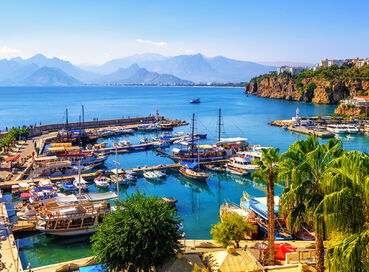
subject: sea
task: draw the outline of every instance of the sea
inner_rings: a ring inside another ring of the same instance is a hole
[[[185,87],[95,87],[0,87],[0,130],[17,126],[66,122],[66,109],[68,109],[68,122],[80,121],[82,104],[85,110],[85,120],[131,117],[153,115],[157,112],[166,118],[184,120],[190,122],[194,112],[195,116],[195,126],[197,133],[207,133],[207,139],[201,140],[201,143],[215,143],[218,138],[218,113],[220,108],[222,115],[221,138],[238,137],[248,138],[249,145],[256,145],[278,147],[282,153],[296,140],[305,139],[306,136],[290,132],[278,127],[271,127],[268,123],[274,120],[291,119],[299,108],[299,116],[327,115],[334,113],[335,105],[315,105],[299,102],[262,98],[244,94],[242,88]],[[138,190],[147,194],[162,197],[173,197],[178,200],[177,208],[183,224],[186,239],[211,239],[210,228],[219,221],[219,206],[226,202],[238,204],[244,192],[256,197],[265,196],[266,184],[253,182],[251,177],[238,177],[230,175],[213,173],[206,183],[190,180],[174,172],[169,172],[167,178],[159,182],[152,182],[140,177],[135,185],[127,187],[120,186],[120,197],[123,199]],[[16,237],[20,250],[20,261],[25,269],[29,264],[32,268],[85,257],[93,255],[89,241],[90,236],[63,238],[40,234],[34,234]],[[118,154],[119,168],[129,168],[173,163],[170,159],[160,156],[154,151]],[[345,149],[366,151],[369,147],[369,137],[359,135],[340,138]],[[154,133],[137,133],[131,136],[100,139],[110,145],[121,140],[128,140],[134,144],[144,137],[150,138],[158,135]],[[115,169],[114,155],[104,163],[103,169]],[[175,127],[174,132],[189,133],[190,126]],[[200,98],[201,104],[190,104],[189,99]],[[283,189],[282,185],[276,185],[276,194],[281,194]],[[98,191],[94,185],[90,185],[90,192]],[[11,219],[16,220],[14,212],[10,211]],[[11,195],[5,195],[7,201],[13,200]],[[115,187],[111,186],[110,190],[114,191]],[[320,140],[323,144],[327,140]]]

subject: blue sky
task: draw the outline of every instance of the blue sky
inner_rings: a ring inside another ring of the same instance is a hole
[[[0,2],[0,58],[8,58],[16,56],[28,57],[37,53],[42,53],[48,56],[58,56],[78,64],[99,64],[111,59],[139,53],[152,52],[170,56],[181,54],[203,53],[208,56],[221,55],[238,59],[254,61],[293,61],[314,63],[324,58],[369,57],[369,22],[367,13],[369,9],[369,1],[354,1],[329,0],[311,1],[297,0],[293,1],[203,0],[175,0],[167,1],[153,0],[149,1],[137,0],[128,1],[118,0],[62,0],[58,1],[48,0],[12,0]]]

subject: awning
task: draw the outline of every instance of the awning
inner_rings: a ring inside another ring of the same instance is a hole
[[[19,159],[21,155],[19,154],[17,155],[5,158],[3,162],[1,163],[4,163],[10,161],[14,161]]]
[[[222,138],[221,137],[220,142],[237,142],[246,141],[249,139],[247,138],[238,137],[234,138]]]
[[[191,162],[193,163],[189,162],[182,162],[180,163],[182,166],[186,166],[192,169],[198,165],[196,162]]]
[[[22,182],[17,184],[19,185],[19,186],[23,188],[29,188],[30,186],[28,183]]]
[[[207,144],[203,145],[199,145],[198,148],[201,149],[213,149],[213,147],[211,145]]]
[[[45,191],[48,190],[53,190],[53,187],[46,186],[44,187],[37,187],[33,190],[36,192],[44,191],[45,189]]]
[[[45,161],[52,160],[56,160],[59,158],[55,156],[44,156],[42,157],[37,157],[33,159],[36,161]]]
[[[33,195],[31,193],[21,193],[21,198],[29,198]]]
[[[102,201],[112,199],[117,198],[117,194],[113,192],[106,192],[104,193],[87,193],[86,195],[88,200],[94,202],[98,201]]]

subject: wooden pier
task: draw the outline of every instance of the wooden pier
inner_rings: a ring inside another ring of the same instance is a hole
[[[15,222],[14,222],[12,226],[11,230],[13,233],[20,232],[25,232],[34,231],[36,230],[35,226],[36,226],[35,222],[31,221],[27,221],[22,220]]]

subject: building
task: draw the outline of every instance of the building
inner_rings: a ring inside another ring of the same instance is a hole
[[[339,67],[343,65],[345,61],[343,60],[334,59],[328,60],[330,59],[324,59],[326,60],[321,60],[319,64],[318,63],[317,68],[325,67],[329,67],[333,65],[337,65]]]
[[[351,63],[353,63],[357,68],[361,68],[363,66],[367,64],[369,64],[369,58],[365,59],[364,59],[354,58],[356,59],[352,59]]]
[[[296,74],[296,75],[303,71],[307,70],[309,68],[305,67],[296,67],[284,66],[280,66],[282,67],[278,67],[277,72],[279,74],[285,72],[287,72],[291,74]]]

